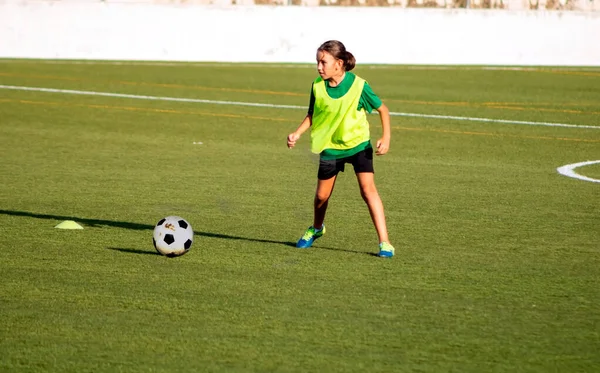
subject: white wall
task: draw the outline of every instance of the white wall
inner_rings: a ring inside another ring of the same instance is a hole
[[[600,65],[600,12],[564,12],[487,10],[320,7],[221,6],[133,3],[4,1],[0,0],[0,57],[21,58],[148,60],[263,62],[313,62],[316,48],[326,39],[340,39],[361,63],[524,65]]]

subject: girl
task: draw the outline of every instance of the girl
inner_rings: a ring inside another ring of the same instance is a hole
[[[367,205],[379,239],[379,257],[391,258],[394,254],[394,248],[389,242],[383,205],[374,183],[373,150],[370,140],[369,125],[366,114],[374,109],[378,111],[383,129],[382,138],[376,142],[377,156],[386,154],[390,145],[390,121],[389,110],[375,94],[365,80],[350,72],[355,66],[356,62],[354,57],[339,40],[331,40],[322,44],[317,50],[317,67],[320,77],[313,81],[308,113],[297,129],[287,137],[287,146],[292,149],[302,134],[311,127],[311,151],[320,155],[317,186],[314,202],[314,221],[297,243],[298,248],[310,248],[314,241],[325,233],[324,220],[329,199],[332,193],[337,175],[344,170],[345,163],[352,164],[359,184],[362,197]]]

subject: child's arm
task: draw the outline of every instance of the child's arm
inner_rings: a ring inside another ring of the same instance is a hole
[[[287,144],[288,148],[292,148],[294,147],[296,142],[306,130],[308,130],[312,124],[312,115],[308,114],[296,130],[296,131],[288,135],[287,140]]]
[[[382,103],[380,107],[376,109],[379,114],[382,126],[382,137],[378,140],[376,144],[377,148],[376,155],[383,155],[387,153],[389,149],[390,145],[391,134],[390,117],[389,110],[386,105]]]

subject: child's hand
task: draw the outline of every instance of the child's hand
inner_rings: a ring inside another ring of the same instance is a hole
[[[379,155],[383,155],[387,153],[389,149],[390,144],[390,140],[385,138],[382,138],[378,140],[376,144],[377,149],[376,154]]]
[[[290,134],[289,134],[287,138],[287,145],[290,149],[294,147],[296,143],[296,142],[300,137],[300,135],[295,132]]]

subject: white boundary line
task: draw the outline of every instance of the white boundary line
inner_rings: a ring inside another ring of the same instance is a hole
[[[148,100],[185,102],[196,103],[242,106],[261,107],[291,109],[306,109],[306,106],[259,103],[247,102],[214,100],[172,97],[137,95],[116,93],[60,89],[35,87],[0,85],[0,89],[13,90],[68,94],[113,97]],[[451,120],[513,124],[539,126],[574,128],[583,129],[595,129],[600,130],[600,126],[582,125],[559,123],[525,121],[471,117],[441,115],[399,112],[390,112],[390,116],[398,116],[427,118]]]
[[[567,165],[557,168],[558,173],[565,176],[591,182],[600,183],[600,180],[580,175],[575,172],[574,169],[584,166],[600,163],[600,160],[593,161],[589,161],[572,164]]]
[[[243,67],[310,68],[315,69],[315,63],[311,62],[283,62],[275,63],[253,62],[217,62],[169,61],[127,60],[120,61],[110,60],[83,60],[61,59],[52,60],[29,58],[22,59],[18,58],[12,58],[4,59],[0,58],[0,63],[56,64],[73,65],[120,65],[143,66],[183,66],[206,67]],[[493,66],[467,65],[414,65],[408,64],[404,65],[375,63],[363,63],[360,68],[371,69],[389,69],[412,70],[464,70],[483,71],[487,70],[496,71],[552,72],[600,72],[600,68],[595,66],[555,66],[551,65],[535,67],[536,66],[505,66],[501,65]]]
[[[86,95],[112,97],[126,98],[146,100],[169,101],[199,103],[224,105],[245,106],[261,107],[280,108],[297,109],[308,108],[304,106],[268,104],[247,102],[227,101],[186,98],[138,95],[103,92],[72,90],[47,88],[0,85],[0,89],[34,91],[52,93],[57,93],[81,95]]]

